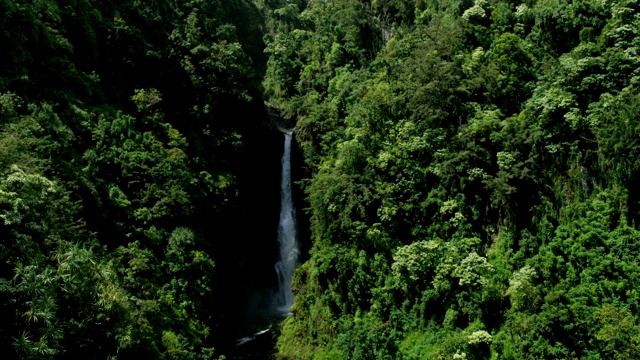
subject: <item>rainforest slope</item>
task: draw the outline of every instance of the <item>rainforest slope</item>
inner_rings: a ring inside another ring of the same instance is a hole
[[[263,20],[260,11],[250,0],[188,1],[0,0],[0,209],[0,346],[6,359],[212,359],[220,354],[213,349],[230,330],[226,328],[246,290],[243,275],[254,256],[248,249],[253,249],[269,262],[270,241],[261,219],[277,224],[277,191],[273,198],[274,208],[264,208],[270,199],[249,197],[261,192],[263,169],[270,164],[268,154],[280,152],[269,150],[269,125],[262,101],[259,78],[264,70]],[[251,217],[253,226],[230,230],[230,224],[245,224]],[[277,190],[277,155],[273,164],[274,186]],[[270,210],[276,218],[263,215]]]
[[[289,359],[625,359],[640,358],[640,240],[639,181],[640,171],[640,53],[640,4],[634,0],[530,0],[524,1],[470,0],[284,0],[269,1],[267,51],[269,57],[264,84],[268,105],[297,124],[296,136],[303,149],[310,178],[301,183],[306,190],[313,242],[310,259],[301,265],[294,280],[295,305],[278,342],[279,357]]]

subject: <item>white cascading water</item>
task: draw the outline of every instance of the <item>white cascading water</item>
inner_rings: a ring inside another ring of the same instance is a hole
[[[285,134],[284,153],[282,159],[281,198],[281,207],[278,231],[278,240],[280,248],[280,256],[275,268],[278,276],[279,288],[277,299],[278,310],[288,313],[293,303],[293,293],[291,287],[291,282],[294,269],[297,264],[299,252],[297,240],[295,210],[292,200],[291,185],[291,147],[293,130],[287,130]]]

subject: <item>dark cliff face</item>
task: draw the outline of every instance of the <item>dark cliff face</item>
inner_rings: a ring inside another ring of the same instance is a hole
[[[216,255],[216,281],[217,287],[212,295],[218,300],[216,313],[219,318],[219,329],[225,329],[218,334],[220,353],[230,349],[237,336],[243,332],[246,316],[261,307],[261,298],[277,285],[277,281],[274,269],[278,254],[277,241],[277,233],[279,206],[280,157],[282,150],[281,134],[269,125],[259,128],[243,134],[246,145],[239,163],[235,165],[239,192],[236,205],[233,212],[228,214],[223,221],[210,228],[210,236]]]

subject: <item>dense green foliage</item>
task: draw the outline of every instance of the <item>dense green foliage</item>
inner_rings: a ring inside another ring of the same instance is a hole
[[[223,232],[214,225],[228,221],[243,203],[237,162],[246,156],[244,135],[267,126],[266,117],[254,118],[256,104],[261,107],[259,84],[255,80],[261,55],[261,18],[253,2],[240,0],[145,1],[44,0],[26,1],[0,0],[0,272],[0,344],[5,359],[213,359],[218,325],[217,306],[226,301],[217,292],[225,289],[216,280],[218,258],[231,256],[220,252]]]
[[[295,304],[278,340],[278,357],[290,359],[627,359],[640,358],[640,117],[640,3],[635,0],[307,0],[206,0],[182,1],[0,0],[0,306],[0,343],[7,359],[212,359],[227,327],[222,312],[238,310],[252,263],[272,250],[258,221],[277,221],[259,187],[270,158],[256,141],[268,129],[262,95],[271,112],[297,124],[296,133],[310,176],[300,183],[306,194],[311,228],[311,252],[294,277]],[[232,233],[224,230],[232,223],[246,224]],[[255,274],[255,284],[271,276]]]
[[[306,191],[312,227],[312,248],[309,260],[298,269],[294,282],[296,298],[292,316],[284,324],[278,346],[280,358],[299,359],[628,359],[640,357],[640,215],[639,200],[640,59],[639,46],[640,4],[634,0],[531,0],[520,3],[506,0],[314,0],[306,1],[282,0],[265,2],[268,9],[268,63],[264,83],[268,104],[297,123],[296,135],[304,151],[311,178],[301,183]]]

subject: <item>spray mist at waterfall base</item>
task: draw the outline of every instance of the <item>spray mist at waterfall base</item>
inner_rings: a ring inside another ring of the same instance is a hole
[[[245,334],[251,334],[237,339],[233,353],[229,355],[228,359],[244,359],[265,360],[270,359],[280,323],[289,315],[294,298],[291,287],[291,283],[294,270],[298,263],[299,251],[295,210],[292,197],[291,174],[291,150],[293,130],[281,130],[284,134],[284,150],[281,162],[282,170],[280,194],[281,192],[280,214],[278,228],[278,236],[279,256],[275,268],[278,285],[277,289],[270,289],[265,292],[257,293],[254,299],[254,312],[251,316],[252,321],[247,322]]]

